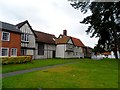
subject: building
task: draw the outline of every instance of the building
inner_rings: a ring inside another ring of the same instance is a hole
[[[56,50],[55,37],[56,39],[55,35],[42,32],[38,31],[34,31],[37,37],[36,40],[35,56],[35,59],[42,59],[51,58],[55,58],[56,56]]]
[[[87,58],[91,58],[92,54],[92,48],[87,46],[85,46],[83,47],[84,57]]]
[[[67,36],[67,30],[63,30],[63,34],[60,34],[58,38],[55,37],[55,35],[42,32],[34,30],[32,28],[28,21],[26,19],[26,21],[19,23],[16,25],[9,24],[7,23],[1,22],[1,28],[0,32],[1,42],[1,47],[0,49],[2,53],[1,52],[1,56],[17,56],[21,55],[22,56],[26,55],[28,56],[32,56],[32,59],[38,59],[55,58],[78,58],[91,57],[91,48],[86,47],[81,41],[80,39],[71,36]]]
[[[21,55],[28,55],[32,56],[33,59],[35,59],[35,44],[36,40],[35,42],[36,36],[36,35],[33,30],[31,26],[27,20],[25,21],[20,23],[16,25],[20,30],[22,32],[21,37]]]
[[[83,48],[81,47],[84,47],[84,44],[80,41],[81,40],[70,36],[67,36],[67,30],[63,30],[63,36],[61,33],[59,36],[56,40],[56,45],[57,43],[56,50],[56,57],[59,58],[83,58],[84,57]]]
[[[20,56],[21,54],[20,50],[21,52],[21,32],[15,25],[3,22],[0,21],[0,53],[1,51],[0,56],[5,56],[3,57],[10,56]]]

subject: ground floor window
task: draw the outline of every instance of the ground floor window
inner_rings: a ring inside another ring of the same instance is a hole
[[[1,51],[2,49],[1,53],[2,51],[1,56],[8,56],[9,52],[9,48],[2,48]]]
[[[11,48],[11,56],[17,56],[17,48]]]
[[[21,55],[27,55],[27,50],[25,49],[21,49]]]

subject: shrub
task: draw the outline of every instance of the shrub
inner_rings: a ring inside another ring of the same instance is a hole
[[[2,64],[18,64],[23,63],[32,62],[32,60],[31,56],[19,56],[15,57],[1,57],[0,59],[2,62]]]

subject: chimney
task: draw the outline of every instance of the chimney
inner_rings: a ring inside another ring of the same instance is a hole
[[[67,30],[63,30],[63,35],[66,36],[67,36]]]

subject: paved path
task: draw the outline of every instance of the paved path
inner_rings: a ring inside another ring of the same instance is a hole
[[[14,76],[18,74],[21,74],[31,72],[45,69],[54,67],[61,66],[69,64],[77,63],[78,61],[77,62],[73,62],[61,64],[51,66],[47,66],[38,68],[34,68],[26,70],[22,70],[13,72],[6,73],[4,74],[0,74],[0,78],[9,77],[10,76]]]

